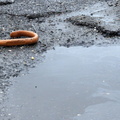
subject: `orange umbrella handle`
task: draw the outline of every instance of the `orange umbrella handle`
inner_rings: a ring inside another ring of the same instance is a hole
[[[0,46],[11,46],[22,45],[33,44],[37,42],[39,37],[38,36],[37,34],[31,31],[22,30],[16,31],[10,33],[10,36],[13,37],[17,37],[26,36],[31,38],[24,38],[14,39],[0,40]]]

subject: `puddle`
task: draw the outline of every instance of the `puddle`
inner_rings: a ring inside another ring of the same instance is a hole
[[[34,69],[32,69],[28,75],[17,78],[11,79],[13,81],[13,85],[9,89],[7,95],[8,99],[5,104],[5,109],[8,115],[10,120],[111,120],[120,120],[120,113],[119,115],[120,108],[120,50],[120,46],[112,46],[110,47],[91,47],[87,48],[79,47],[72,47],[68,48],[62,47],[58,47],[57,46],[55,50],[51,50],[45,53],[45,60],[41,63]],[[5,115],[3,120],[7,120]]]

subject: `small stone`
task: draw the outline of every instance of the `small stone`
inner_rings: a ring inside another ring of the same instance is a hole
[[[23,46],[21,47],[19,48],[22,49],[25,47]]]
[[[30,58],[33,60],[36,58],[32,57]]]
[[[0,94],[3,94],[3,91],[0,91]]]
[[[95,26],[94,29],[95,32],[97,30]]]
[[[110,93],[106,93],[106,95],[110,95]]]
[[[77,116],[81,116],[81,114],[77,114]]]
[[[2,30],[5,31],[5,28],[3,26]]]
[[[11,52],[13,50],[8,50],[8,52]]]

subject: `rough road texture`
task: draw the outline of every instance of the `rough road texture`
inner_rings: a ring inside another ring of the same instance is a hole
[[[104,21],[101,19],[105,17],[97,17],[82,15],[80,16],[73,17],[66,19],[69,21],[73,24],[77,25],[84,26],[95,29],[96,31],[101,33],[106,36],[110,37],[115,36],[120,36],[119,22],[118,22],[111,24],[108,23],[108,24]]]
[[[15,30],[31,30],[37,33],[40,37],[39,41],[37,44],[29,46],[4,47],[0,47],[0,89],[5,90],[7,86],[11,84],[7,79],[11,77],[15,77],[19,75],[27,74],[29,67],[35,67],[36,63],[44,58],[42,55],[42,53],[49,49],[53,48],[57,45],[65,46],[69,47],[70,46],[83,46],[88,47],[92,45],[97,45],[101,46],[105,45],[120,44],[120,1],[112,0],[107,1],[101,0],[95,0],[91,2],[91,0],[59,0],[61,1],[53,0],[14,0],[16,1],[10,0],[0,0],[0,39],[6,39],[10,38],[9,33]],[[30,59],[34,56],[34,60]]]
[[[15,0],[0,0],[0,5],[12,4],[14,1]]]

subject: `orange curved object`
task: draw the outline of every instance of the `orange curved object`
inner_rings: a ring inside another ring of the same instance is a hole
[[[38,36],[37,34],[31,31],[22,30],[16,31],[10,33],[11,38],[12,37],[15,37],[26,36],[31,38],[22,38],[14,39],[0,40],[0,46],[13,46],[22,45],[33,44],[37,42],[39,37]]]

